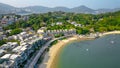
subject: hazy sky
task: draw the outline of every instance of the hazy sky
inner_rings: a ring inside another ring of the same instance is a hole
[[[102,8],[118,8],[119,7],[120,9],[120,0],[0,0],[1,3],[3,3],[18,7],[33,6],[39,6],[37,5],[42,6],[51,7],[62,6],[69,7],[70,8],[82,5],[84,5],[91,8],[95,9]]]

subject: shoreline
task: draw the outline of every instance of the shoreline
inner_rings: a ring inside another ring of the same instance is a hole
[[[67,38],[66,40],[62,40],[58,41],[58,43],[52,46],[49,51],[49,59],[47,63],[46,62],[47,67],[45,68],[52,68],[56,67],[53,62],[55,62],[55,59],[57,59],[57,56],[61,50],[65,45],[71,41],[77,40],[78,39],[73,37],[71,38]]]
[[[51,47],[50,48],[49,52],[48,50],[48,55],[49,57],[47,62],[43,64],[47,65],[46,66],[46,68],[56,68],[56,64],[58,60],[59,54],[61,50],[62,48],[63,50],[63,47],[67,44],[76,40],[76,41],[89,40],[94,39],[96,38],[86,37],[72,36],[74,37],[66,38],[68,39],[58,41],[58,43],[57,43]],[[101,37],[112,34],[120,34],[120,31],[110,31],[112,32],[108,32],[102,33],[98,36]]]
[[[99,36],[101,37],[106,35],[115,34],[120,34],[120,31],[112,31],[110,32],[101,33],[103,34]]]
[[[67,46],[65,45],[71,42],[76,41],[89,40],[90,39],[90,40],[94,38],[87,38],[88,37],[82,38],[77,37],[79,36],[73,36],[75,37],[71,37],[64,40],[61,40],[56,44],[51,47],[49,51],[49,58],[47,63],[44,64],[46,64],[46,68],[56,68],[56,64],[59,56],[59,54],[61,50],[61,48],[62,50],[64,46]]]

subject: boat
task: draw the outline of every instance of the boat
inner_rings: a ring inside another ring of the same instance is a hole
[[[114,44],[114,41],[111,41],[112,44]]]
[[[87,52],[89,49],[86,49]]]

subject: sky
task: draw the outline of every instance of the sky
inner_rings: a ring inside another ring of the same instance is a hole
[[[88,7],[93,9],[108,8],[120,8],[120,0],[0,0],[0,3],[3,3],[11,5],[16,7],[20,7],[33,6],[38,6],[53,7],[58,7],[59,6],[71,8],[79,6],[84,5]]]

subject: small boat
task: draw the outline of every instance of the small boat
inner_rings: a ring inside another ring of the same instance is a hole
[[[114,44],[114,41],[111,41],[112,44]]]
[[[86,51],[89,51],[89,49],[86,49]]]

